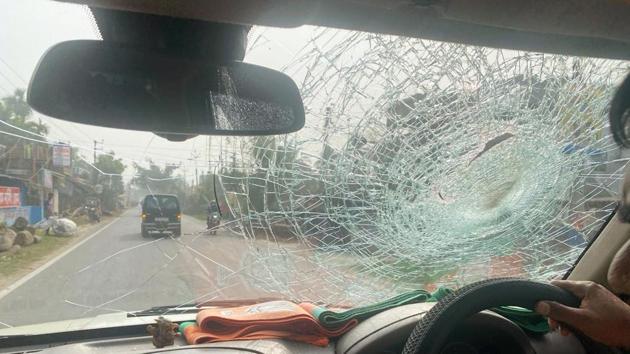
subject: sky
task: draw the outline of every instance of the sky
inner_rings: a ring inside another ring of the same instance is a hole
[[[0,95],[4,96],[14,91],[15,88],[25,88],[42,54],[51,46],[62,41],[77,39],[98,39],[99,35],[88,9],[84,6],[47,0],[23,0],[8,2],[0,14]],[[195,165],[200,173],[209,165],[207,161],[219,159],[216,153],[222,143],[220,138],[197,137],[184,142],[170,142],[149,132],[142,132],[122,130],[91,126],[50,118],[35,112],[33,116],[49,126],[49,138],[83,147],[80,151],[82,155],[91,161],[96,140],[97,153],[112,151],[129,165],[133,162],[146,163],[147,157],[158,163],[182,163],[179,173],[186,173],[187,180],[193,181]],[[256,43],[248,53],[244,61],[280,70],[289,63],[306,42],[314,28],[306,26],[297,29],[255,28],[250,33],[250,44]],[[124,172],[127,179],[135,173],[131,167]],[[208,153],[208,143],[214,153]],[[224,139],[223,144],[228,145]]]

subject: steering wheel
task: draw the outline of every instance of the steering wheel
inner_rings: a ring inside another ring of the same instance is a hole
[[[428,312],[421,319],[413,330],[404,347],[403,354],[419,353],[426,354],[439,354],[445,345],[449,335],[454,327],[470,316],[483,310],[504,305],[518,306],[529,309],[534,309],[536,303],[541,300],[555,301],[571,307],[579,307],[581,301],[568,291],[549,284],[513,278],[500,278],[481,281],[466,286],[441,300]]]

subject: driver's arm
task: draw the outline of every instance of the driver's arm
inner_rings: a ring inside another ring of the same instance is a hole
[[[549,318],[552,329],[556,329],[560,327],[563,334],[568,334],[568,330],[573,329],[603,344],[614,347],[630,349],[630,305],[625,303],[604,287],[596,283],[588,281],[576,281],[558,280],[551,283],[571,292],[582,300],[579,308],[568,307],[555,302],[547,301],[541,301],[536,306],[536,312]]]

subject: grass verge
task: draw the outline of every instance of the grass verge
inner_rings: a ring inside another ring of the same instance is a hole
[[[3,252],[0,256],[0,278],[6,278],[26,269],[32,268],[32,265],[48,257],[54,251],[72,242],[73,238],[69,237],[43,236],[41,242],[22,248],[17,252],[10,254]]]
[[[88,235],[90,235],[106,225],[116,217],[123,214],[126,210],[121,210],[104,217],[100,223],[83,225],[78,228],[78,235],[70,237],[46,236],[44,230],[36,230],[36,235],[42,236],[42,241],[22,248],[17,252],[13,253],[5,252],[0,253],[0,290],[16,281],[27,274],[38,268],[54,257],[81,240]]]

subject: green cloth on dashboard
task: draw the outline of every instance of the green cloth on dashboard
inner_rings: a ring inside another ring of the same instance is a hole
[[[319,306],[315,306],[310,310],[312,315],[323,327],[331,329],[342,327],[349,321],[356,320],[361,321],[366,319],[381,312],[395,307],[414,303],[431,302],[436,302],[453,293],[453,290],[444,287],[440,287],[433,293],[423,290],[414,290],[396,296],[381,302],[363,307],[355,308],[340,312],[335,312]],[[550,330],[547,320],[542,316],[532,311],[523,308],[511,306],[504,306],[490,309],[492,311],[507,318],[525,330],[536,333],[546,333]],[[182,334],[183,329],[189,325],[197,324],[194,322],[182,322],[179,329]]]
[[[192,325],[197,325],[196,321],[188,321],[180,323],[180,324],[178,328],[179,333],[184,333],[184,329],[189,326]]]
[[[415,290],[404,293],[378,303],[362,307],[355,308],[340,312],[335,312],[319,306],[315,307],[312,311],[312,315],[319,321],[321,325],[327,328],[336,328],[341,326],[351,320],[355,319],[361,321],[385,310],[399,306],[413,303],[430,302],[438,301],[442,298],[452,293],[452,290],[445,288],[438,288],[435,292],[431,293],[424,290]]]
[[[319,321],[321,325],[327,328],[337,328],[354,319],[361,321],[385,310],[407,304],[427,302],[436,302],[450,294],[454,291],[444,287],[440,287],[435,292],[431,293],[424,290],[414,290],[396,296],[382,302],[341,312],[335,312],[319,306],[315,307],[312,311],[312,315]],[[536,333],[545,333],[549,331],[549,327],[546,319],[542,316],[532,311],[523,308],[511,306],[504,306],[490,309],[492,311],[507,318],[525,330]]]
[[[493,308],[490,310],[507,318],[519,326],[523,329],[531,332],[543,334],[549,332],[550,329],[546,318],[530,310],[518,307],[510,306],[501,306],[503,307]]]

